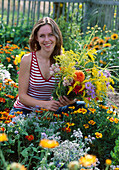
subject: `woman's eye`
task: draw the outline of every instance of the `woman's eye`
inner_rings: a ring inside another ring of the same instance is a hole
[[[52,33],[48,35],[53,36],[54,36]]]
[[[44,35],[40,35],[40,37],[44,37]]]

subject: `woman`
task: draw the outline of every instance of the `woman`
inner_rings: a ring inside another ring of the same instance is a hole
[[[59,101],[54,100],[50,100],[52,91],[54,89],[55,85],[55,78],[54,76],[50,76],[50,67],[55,61],[53,57],[57,55],[61,55],[61,47],[63,43],[61,32],[58,26],[54,20],[48,17],[39,20],[34,26],[30,37],[29,44],[31,53],[24,55],[22,59],[20,64],[19,81],[19,95],[15,103],[13,108],[10,113],[12,114],[18,111],[22,111],[24,115],[30,112],[36,108],[43,108],[47,109],[51,111],[56,111],[60,112],[62,110],[61,107],[75,103],[74,99],[73,101],[69,100],[66,96],[59,97]]]

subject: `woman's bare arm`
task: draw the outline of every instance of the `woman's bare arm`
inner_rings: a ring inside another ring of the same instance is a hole
[[[59,107],[60,106],[61,106],[59,102],[54,100],[50,101],[48,101],[38,100],[32,97],[27,94],[29,83],[30,70],[31,60],[32,54],[28,54],[26,55],[22,58],[20,66],[19,81],[19,98],[20,102],[24,104],[25,105],[35,107],[37,106],[45,108],[49,110],[56,111]]]

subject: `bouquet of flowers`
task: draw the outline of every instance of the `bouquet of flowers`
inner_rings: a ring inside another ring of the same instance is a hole
[[[63,54],[55,57],[56,63],[51,66],[50,70],[50,74],[55,76],[59,78],[59,82],[57,83],[56,81],[56,85],[55,89],[52,94],[53,98],[53,99],[57,100],[59,96],[63,96],[64,95],[71,99],[83,100],[86,104],[87,106],[91,106],[98,103],[98,100],[102,102],[104,98],[107,98],[107,92],[110,90],[114,92],[114,89],[112,85],[114,82],[108,69],[106,65],[105,68],[103,68],[99,67],[97,61],[95,60],[97,54],[95,49],[86,50],[86,49],[81,53],[76,53],[72,51],[64,51],[64,48],[63,50]]]

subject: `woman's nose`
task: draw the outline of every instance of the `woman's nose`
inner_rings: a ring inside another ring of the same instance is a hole
[[[47,36],[45,36],[45,41],[48,41],[49,39],[49,37]]]

